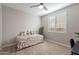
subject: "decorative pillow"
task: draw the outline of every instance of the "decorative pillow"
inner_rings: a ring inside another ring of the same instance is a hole
[[[32,31],[29,33],[32,35],[35,33]]]
[[[31,33],[28,31],[27,30],[26,35],[29,35]]]
[[[29,35],[33,35],[35,33],[32,31],[29,31],[25,32],[19,32],[18,36],[22,36]]]
[[[25,36],[26,35],[25,32],[20,32],[19,35],[21,36]]]

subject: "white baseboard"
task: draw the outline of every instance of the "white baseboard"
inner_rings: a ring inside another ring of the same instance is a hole
[[[47,41],[52,42],[59,45],[69,48],[70,48],[70,46],[59,42],[54,41],[49,39],[50,40],[46,39]]]
[[[17,44],[15,43],[11,43],[13,44],[7,44],[3,46],[2,47],[2,48],[12,46]]]

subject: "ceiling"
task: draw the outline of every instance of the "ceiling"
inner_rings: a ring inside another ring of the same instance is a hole
[[[48,11],[46,11],[43,9],[39,9],[38,7],[30,8],[30,6],[40,4],[38,3],[5,3],[2,5],[9,7],[22,11],[28,13],[39,16],[42,16],[51,12],[53,12],[57,10],[68,6],[72,4],[70,3],[44,3],[44,4],[48,9]]]

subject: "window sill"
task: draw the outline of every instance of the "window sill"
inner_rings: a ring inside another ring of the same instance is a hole
[[[47,31],[50,33],[68,33],[66,31],[62,32],[52,31]]]

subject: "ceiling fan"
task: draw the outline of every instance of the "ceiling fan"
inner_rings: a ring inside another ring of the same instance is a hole
[[[39,9],[43,9],[47,11],[48,10],[46,6],[45,7],[44,3],[41,3],[36,5],[30,6],[31,8],[36,7],[41,8]]]

